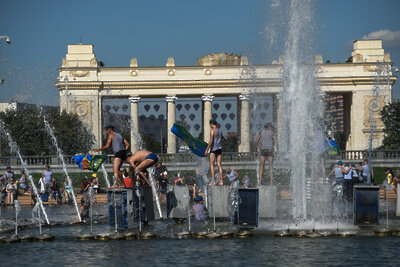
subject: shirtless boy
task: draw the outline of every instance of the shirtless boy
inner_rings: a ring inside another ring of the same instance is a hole
[[[147,168],[148,168],[154,165],[158,162],[158,156],[155,154],[149,151],[144,150],[140,150],[136,152],[131,156],[129,156],[126,160],[126,162],[130,164],[130,165],[133,169],[134,173],[134,177],[138,176],[139,174],[145,179],[148,184],[150,184],[148,180],[146,172]]]

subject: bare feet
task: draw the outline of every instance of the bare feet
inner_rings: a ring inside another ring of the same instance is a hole
[[[224,185],[223,184],[223,182],[219,183],[220,186]]]

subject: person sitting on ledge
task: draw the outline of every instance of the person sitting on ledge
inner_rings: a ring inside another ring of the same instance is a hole
[[[193,213],[195,216],[195,220],[199,221],[203,221],[206,219],[205,214],[205,207],[203,203],[203,198],[202,196],[198,196],[194,199],[196,203],[197,204],[194,204],[192,208],[193,208]]]
[[[134,173],[134,177],[136,177],[140,174],[145,180],[150,186],[150,183],[148,179],[146,169],[154,165],[158,162],[158,156],[155,154],[149,151],[143,150],[139,150],[132,155],[127,158],[126,161],[133,169]]]
[[[11,178],[6,186],[7,198],[7,205],[13,205],[14,203],[14,199],[16,199],[17,186],[16,185],[13,178]]]

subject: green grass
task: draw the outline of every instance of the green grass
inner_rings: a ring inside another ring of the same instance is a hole
[[[390,167],[373,167],[374,177],[374,184],[379,185],[377,184],[382,184],[386,178],[386,175],[385,170]],[[397,169],[392,168],[393,171],[393,175],[395,173]]]

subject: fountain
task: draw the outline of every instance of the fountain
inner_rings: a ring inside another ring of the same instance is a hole
[[[68,180],[69,185],[71,189],[72,195],[71,193],[74,203],[75,207],[79,221],[82,221],[75,195],[72,181],[68,173],[61,148],[58,145],[57,140],[54,134],[54,132],[48,121],[46,120],[44,116],[43,115],[43,120],[47,131],[51,137],[53,144],[56,148],[58,157],[62,164],[63,168],[63,170]]]
[[[149,176],[150,183],[152,190],[154,198],[155,196],[156,203],[160,218],[161,219],[163,218],[162,214],[161,207],[158,195],[156,188],[156,186],[153,176],[154,178],[154,174],[155,170],[156,169],[152,168],[148,171],[148,178]]]
[[[42,210],[46,220],[47,224],[49,224],[49,221],[47,215],[40,197],[36,186],[31,175],[29,173],[26,162],[24,160],[16,144],[12,138],[10,134],[6,129],[3,121],[1,119],[0,121],[0,129],[5,133],[8,140],[8,143],[10,147],[11,151],[15,151],[21,162],[21,164],[27,177],[31,184],[33,189],[33,192]]]
[[[41,219],[39,206],[39,202],[37,202],[32,210],[32,219],[33,221],[38,220],[39,228],[39,235],[43,235],[42,234]]]
[[[14,200],[15,214],[15,235],[18,236],[18,216],[21,210],[21,209],[20,205],[19,200]]]
[[[305,1],[294,0],[290,2],[289,11],[288,31],[287,36],[284,56],[282,80],[283,80],[283,90],[281,95],[281,103],[284,116],[282,116],[282,126],[290,130],[281,132],[281,140],[287,144],[288,151],[279,153],[288,153],[290,170],[290,180],[292,196],[292,215],[294,219],[307,219],[306,184],[306,179],[311,173],[307,170],[311,170],[316,167],[313,165],[312,156],[317,154],[318,145],[310,133],[316,133],[321,130],[321,125],[317,125],[321,119],[323,111],[322,100],[318,97],[321,92],[316,79],[314,76],[315,70],[311,40],[313,40],[312,36],[313,18],[312,14],[313,10],[311,1]],[[311,177],[314,181],[316,177]]]
[[[101,170],[105,181],[106,183],[107,188],[110,188],[111,186],[109,181],[107,172],[105,168],[104,164],[101,165]]]
[[[354,227],[355,231],[339,231],[340,228],[348,227],[348,222],[343,223],[343,219],[348,220],[346,216],[347,208],[343,207],[341,192],[340,188],[336,191],[337,195],[333,199],[335,211],[328,210],[325,215],[321,216],[320,204],[326,205],[326,200],[320,199],[315,191],[307,192],[307,183],[314,183],[319,180],[316,159],[318,144],[312,142],[318,134],[322,132],[322,126],[319,122],[322,115],[320,91],[313,75],[315,70],[308,41],[312,39],[307,29],[312,23],[311,1],[292,0],[289,8],[288,33],[282,67],[283,92],[279,97],[281,112],[279,111],[280,151],[276,161],[288,161],[292,200],[281,200],[277,206],[280,217],[271,216],[254,232],[245,230],[232,233],[232,219],[235,212],[239,218],[238,209],[241,200],[237,188],[231,188],[228,203],[231,207],[229,214],[225,219],[216,219],[219,190],[215,190],[216,186],[205,187],[205,201],[210,213],[209,221],[213,223],[208,232],[195,232],[185,237],[210,238],[242,238],[257,235],[263,237],[254,239],[250,242],[239,240],[186,240],[184,244],[166,239],[177,236],[172,233],[188,229],[190,234],[195,228],[190,218],[191,214],[191,205],[184,210],[188,219],[188,224],[175,224],[170,220],[156,220],[149,227],[142,223],[142,207],[145,206],[140,190],[136,190],[138,201],[137,211],[139,234],[134,230],[118,229],[117,209],[120,204],[120,198],[116,197],[117,189],[112,190],[113,200],[108,204],[114,207],[114,228],[110,229],[109,225],[93,223],[93,210],[104,208],[93,203],[93,188],[89,189],[90,233],[98,232],[102,233],[90,238],[95,240],[87,243],[91,253],[82,250],[82,246],[74,246],[77,241],[72,241],[69,235],[77,235],[79,231],[87,231],[87,226],[67,224],[63,222],[61,227],[52,226],[48,231],[54,232],[61,241],[54,244],[46,244],[46,248],[73,251],[66,256],[70,264],[74,264],[75,257],[70,255],[85,253],[85,262],[96,258],[100,264],[112,258],[111,264],[122,264],[128,262],[127,255],[145,255],[150,257],[141,256],[140,260],[156,260],[168,264],[173,262],[169,257],[161,259],[153,256],[152,250],[160,251],[169,245],[172,249],[184,247],[180,252],[185,257],[177,257],[176,261],[186,257],[192,262],[193,256],[205,247],[211,248],[207,252],[211,257],[202,257],[202,264],[215,264],[222,255],[226,265],[233,258],[235,264],[256,264],[266,258],[258,251],[279,250],[270,260],[272,264],[282,264],[282,259],[276,260],[276,256],[283,253],[285,262],[297,262],[301,265],[309,265],[312,260],[320,262],[320,258],[313,255],[335,255],[328,262],[333,265],[338,262],[336,255],[344,252],[335,248],[349,246],[343,238],[307,241],[303,239],[278,239],[270,235],[295,237],[314,238],[329,236],[349,237],[356,234],[364,238],[354,238],[350,241],[363,251],[358,255],[354,250],[345,250],[354,258],[361,255],[361,260],[370,260],[363,255],[369,255],[381,247],[391,247],[396,241],[389,238],[385,241],[370,236],[373,231]],[[156,236],[148,232],[141,233],[151,227],[162,240],[132,241],[140,242],[133,253],[127,249],[127,241],[112,241],[112,251],[105,249],[100,240],[110,240],[148,238]],[[40,207],[48,220],[39,197],[38,202],[32,210],[33,221],[38,220],[40,236],[42,234],[42,223],[40,217]],[[23,223],[24,209],[19,214],[17,202],[15,213],[16,219],[15,234]],[[155,188],[152,170],[149,176],[159,213],[162,219],[161,208]],[[38,258],[37,251],[44,247],[33,243],[32,249],[35,253],[25,250],[31,260]],[[365,248],[364,242],[376,241],[377,245],[371,251]],[[58,155],[63,163],[63,169],[72,187],[61,152],[57,146]],[[62,213],[65,206],[48,208],[56,213]],[[293,257],[286,249],[295,245],[297,254]],[[388,250],[384,257],[396,257],[395,251]],[[56,146],[56,140],[47,121],[46,126]],[[102,165],[103,175],[108,186],[107,172]],[[260,106],[259,98],[255,98],[255,109]],[[232,248],[228,256],[222,248]],[[189,192],[183,196],[184,201],[189,201]],[[29,225],[26,229],[21,226],[20,231],[30,232]],[[279,1],[273,1],[276,7],[284,4]],[[23,168],[27,166],[18,152]],[[248,256],[243,259],[239,256],[243,251]],[[32,176],[26,171],[29,180],[33,182]],[[3,255],[7,256],[9,250],[5,249]],[[382,254],[377,252],[374,260]],[[213,258],[213,262],[206,262],[209,258]],[[286,224],[285,217],[291,218]],[[311,224],[313,230],[307,230]],[[180,265],[181,261],[172,263]],[[78,238],[87,241],[89,238]],[[336,244],[330,247],[325,244]],[[332,221],[324,221],[327,217]],[[288,128],[291,131],[281,131]],[[347,264],[341,261],[339,265]],[[74,197],[75,209],[77,204]],[[325,250],[320,247],[329,247]],[[317,253],[308,253],[315,250]],[[387,227],[389,227],[387,214]]]

